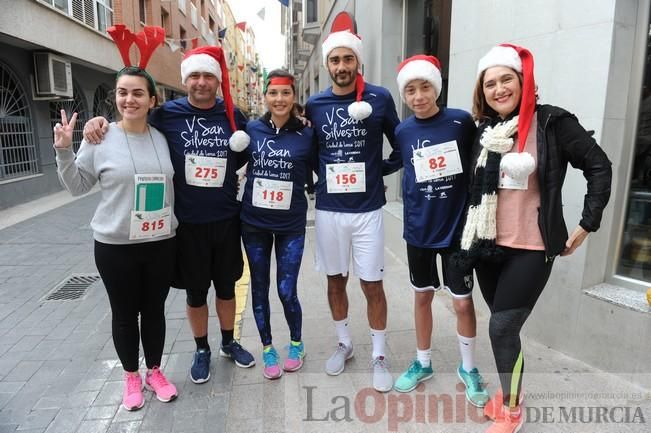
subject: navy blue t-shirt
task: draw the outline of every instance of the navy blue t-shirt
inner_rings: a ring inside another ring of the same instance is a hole
[[[238,216],[241,204],[237,201],[237,179],[236,170],[243,165],[242,157],[229,149],[229,139],[233,132],[226,116],[223,99],[217,99],[216,105],[209,109],[202,109],[192,106],[186,97],[167,102],[151,113],[149,122],[166,136],[170,150],[170,156],[175,172],[174,178],[175,198],[175,213],[179,221],[198,224],[225,220]],[[186,155],[194,155],[227,159],[223,187],[206,187],[187,184],[185,170]],[[235,116],[238,129],[245,129],[246,120],[240,111],[236,109]]]
[[[442,108],[437,114],[427,119],[419,119],[412,115],[401,123],[396,129],[396,137],[400,147],[404,165],[404,174],[402,179],[404,219],[403,237],[408,244],[422,248],[444,248],[450,246],[455,237],[465,206],[472,146],[476,127],[469,113],[458,109]],[[422,182],[417,182],[413,160],[413,155],[415,150],[444,143],[456,141],[462,166],[463,173],[443,177]]]
[[[354,120],[348,114],[347,108],[355,99],[355,92],[340,96],[333,93],[331,87],[320,93],[309,98],[306,104],[306,114],[313,124],[318,140],[318,181],[316,185],[316,209],[349,213],[369,212],[381,208],[386,202],[382,176],[397,171],[400,167],[399,147],[395,139],[394,131],[399,122],[393,98],[387,89],[366,83],[362,99],[371,104],[373,111],[369,117],[361,121]],[[326,171],[334,168],[329,165],[349,162],[364,163],[365,173],[365,192],[328,193]],[[393,149],[388,159],[383,161],[383,135],[386,136]]]
[[[268,230],[277,233],[304,233],[306,223],[307,201],[304,190],[308,174],[311,175],[311,162],[315,149],[314,129],[303,126],[299,120],[291,119],[284,127],[276,129],[271,122],[269,116],[249,122],[246,129],[251,138],[250,146],[244,151],[248,157],[247,178],[242,200],[241,221],[260,229]],[[291,188],[291,198],[288,203],[287,189]],[[258,206],[254,205],[254,193],[258,201]],[[276,186],[280,183],[284,186],[280,189]]]

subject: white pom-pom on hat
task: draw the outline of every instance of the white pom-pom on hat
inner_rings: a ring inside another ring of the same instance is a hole
[[[519,152],[517,153],[507,153],[502,156],[500,163],[500,168],[510,177],[517,181],[523,182],[535,169],[536,165],[535,160],[531,154],[527,152]]]
[[[368,102],[364,101],[356,101],[349,105],[347,110],[350,117],[356,120],[363,120],[369,117],[372,112],[372,106]]]
[[[250,136],[245,132],[241,130],[238,130],[234,132],[229,140],[229,145],[230,149],[236,152],[240,152],[246,149],[250,142]]]

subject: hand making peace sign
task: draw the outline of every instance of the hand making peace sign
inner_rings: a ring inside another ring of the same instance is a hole
[[[61,111],[61,123],[57,123],[53,129],[54,133],[54,147],[60,149],[64,148],[68,148],[72,145],[72,141],[73,133],[77,118],[77,114],[78,113],[74,112],[69,122],[68,121],[66,113],[63,108]]]

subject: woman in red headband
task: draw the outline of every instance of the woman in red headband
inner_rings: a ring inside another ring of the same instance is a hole
[[[311,160],[314,154],[314,133],[312,128],[306,127],[294,114],[295,89],[293,76],[284,70],[274,70],[269,73],[264,92],[264,99],[268,112],[259,119],[249,122],[246,129],[251,138],[251,143],[247,148],[248,162],[241,214],[242,228],[242,237],[251,272],[252,307],[263,347],[264,376],[269,379],[279,378],[283,371],[295,371],[301,368],[306,351],[301,338],[302,312],[297,293],[297,281],[304,248],[307,204],[304,188],[307,177],[312,175]],[[288,353],[281,370],[278,354],[272,343],[269,296],[271,251],[273,246],[275,250],[277,270],[277,288],[290,332],[290,340]]]
[[[472,114],[480,123],[474,146],[469,204],[461,242],[461,257],[466,265],[474,264],[481,291],[491,311],[489,334],[502,389],[485,405],[484,414],[495,421],[486,432],[514,433],[521,428],[523,421],[521,388],[524,362],[521,349],[520,332],[548,280],[555,257],[572,254],[592,231],[599,229],[602,213],[609,199],[612,173],[609,159],[592,137],[578,122],[575,116],[558,107],[537,104],[532,55],[526,48],[505,44],[493,48],[480,60]],[[561,191],[568,163],[581,170],[588,181],[581,220],[569,237],[563,216]]]

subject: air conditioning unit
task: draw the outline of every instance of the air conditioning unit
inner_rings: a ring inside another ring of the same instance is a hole
[[[71,63],[67,60],[51,53],[43,52],[34,53],[35,76],[36,92],[38,96],[55,96],[73,98],[73,88],[71,68]]]

